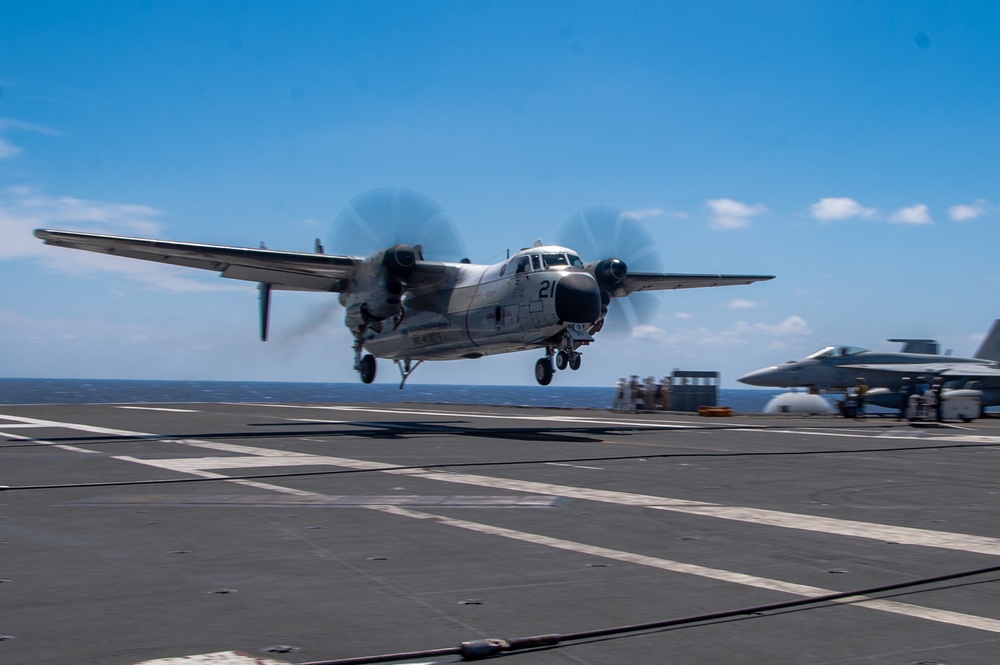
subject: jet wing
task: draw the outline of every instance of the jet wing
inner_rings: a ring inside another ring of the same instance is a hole
[[[955,378],[990,377],[1000,377],[1000,367],[991,365],[974,363],[938,363],[916,364],[859,364],[839,365],[844,368],[889,372],[915,377],[921,375],[950,377]]]
[[[681,274],[637,273],[629,272],[624,280],[610,294],[615,297],[623,297],[636,292],[654,290],[665,290],[750,284],[755,282],[773,279],[774,275],[735,275],[713,274]]]
[[[277,289],[340,292],[344,282],[352,277],[363,259],[357,257],[236,247],[64,231],[37,229],[34,235],[51,245],[219,272],[222,277],[270,284]]]

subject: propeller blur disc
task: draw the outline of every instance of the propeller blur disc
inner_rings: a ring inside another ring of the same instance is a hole
[[[618,258],[626,263],[629,273],[651,272],[662,273],[663,269],[659,251],[651,234],[638,220],[617,208],[605,206],[594,206],[583,209],[566,220],[556,234],[556,243],[577,251],[585,262],[597,261],[609,258]],[[624,298],[613,298],[601,334],[611,337],[628,337],[639,325],[649,325],[654,319],[659,307],[660,299],[658,294],[639,292]]]
[[[422,244],[424,257],[428,261],[458,262],[467,256],[465,244],[457,227],[443,208],[431,199],[415,191],[397,187],[386,187],[367,191],[353,198],[334,221],[326,248],[330,254],[366,256],[400,243],[411,245]]]

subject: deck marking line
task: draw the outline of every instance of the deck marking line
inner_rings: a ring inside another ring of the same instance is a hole
[[[652,557],[535,534],[393,506],[363,506],[363,508],[411,518],[429,520],[450,526],[477,532],[589,555],[732,583],[807,597],[833,594],[837,591],[761,577]],[[1000,620],[886,600],[872,599],[861,595],[831,601],[836,603],[857,605],[886,612],[996,633],[1000,633]]]
[[[579,416],[532,416],[497,414],[471,412],[433,411],[429,410],[378,408],[347,406],[313,406],[274,404],[254,404],[254,406],[318,410],[327,410],[405,415],[421,415],[451,417],[463,417],[485,419],[520,420],[538,422],[552,422],[575,423],[668,429],[680,429],[697,428],[703,424],[691,421],[628,421]],[[737,429],[742,428],[757,429],[748,424],[724,423],[727,428]]]
[[[286,487],[256,481],[233,478],[220,474],[193,469],[182,471],[199,477],[223,479],[236,484],[303,497],[324,497],[328,495]],[[172,465],[157,463],[162,460],[152,460],[142,459],[126,456],[115,456],[114,459],[173,470],[177,470]]]
[[[480,475],[419,469],[401,469],[398,465],[351,459],[295,453],[242,445],[178,438],[175,442],[192,446],[251,455],[285,458],[309,458],[313,463],[358,469],[373,470],[434,480],[511,490],[518,493],[545,494],[624,505],[639,506],[744,522],[887,541],[905,544],[972,552],[1000,556],[1000,539],[959,533],[894,526],[744,507],[725,506],[711,503],[621,492],[490,477]],[[33,419],[20,419],[24,421],[43,422],[48,426],[137,437],[150,437],[155,435],[92,426]],[[196,462],[177,460],[151,460],[126,457],[116,457],[124,460],[201,475]],[[206,477],[227,478],[220,474],[206,474]],[[179,469],[172,463],[179,463],[187,468]]]
[[[141,406],[125,405],[120,405],[115,408],[124,409],[139,410],[182,413],[198,413],[199,410],[174,408]]]
[[[5,436],[10,439],[19,440],[31,441],[41,447],[54,447],[74,452],[93,454],[101,454],[101,451],[85,449],[65,444],[57,444],[53,442],[40,440],[33,437],[23,436],[5,432],[0,432],[0,435]]]
[[[599,467],[582,465],[566,463],[552,462],[547,462],[546,465],[575,468],[591,470],[606,470],[602,467]]]
[[[434,520],[449,525],[520,540],[627,561],[743,584],[754,581],[766,588],[802,595],[822,595],[828,590],[736,573],[663,560],[532,534],[389,506],[383,507],[370,506],[365,508],[417,518]],[[864,600],[862,605],[875,609],[1000,633],[1000,621],[953,612],[913,606],[886,600]],[[663,503],[700,505],[711,508],[713,504],[622,493],[520,481],[503,481],[491,486],[504,486],[511,482],[523,486],[532,486],[537,494],[574,495],[560,490],[579,490],[591,497],[602,496],[607,501],[613,496],[638,498]],[[502,480],[482,476],[404,469],[381,463],[342,459],[354,468],[368,468],[431,479],[482,485],[484,481]],[[301,496],[326,496],[321,494],[253,481],[233,478],[191,468],[184,472],[203,477],[212,477],[247,486]],[[238,449],[242,452],[261,451],[273,456],[279,451],[227,444],[218,444],[187,439],[177,441],[188,445],[218,448]],[[76,424],[37,420],[51,426],[109,433],[109,429]],[[167,468],[173,460],[148,460],[118,455],[119,460]],[[956,538],[993,542],[994,548],[988,553],[997,554],[995,539],[982,538],[960,534],[946,534]],[[117,435],[150,437],[154,435],[113,430]],[[905,531],[937,535],[941,533],[907,528]],[[884,526],[858,522],[868,528]],[[969,542],[964,542],[964,549],[968,549]],[[844,599],[836,602],[848,602],[852,599]],[[763,511],[780,515],[777,511]],[[326,458],[329,462],[338,458]],[[785,514],[791,517],[805,517]]]
[[[510,490],[517,493],[554,495],[570,498],[684,513],[761,525],[893,542],[903,544],[979,553],[1000,556],[1000,539],[989,537],[889,525],[747,507],[729,506],[700,501],[493,477],[466,473],[418,468],[401,468],[397,465],[335,457],[284,452],[241,445],[185,439],[184,443],[192,446],[247,454],[244,458],[218,457],[135,461],[183,472],[206,468],[229,468],[279,466],[284,458],[292,465],[326,465],[363,470],[380,471],[430,480]]]

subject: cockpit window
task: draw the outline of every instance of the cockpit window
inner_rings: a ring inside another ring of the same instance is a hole
[[[580,257],[574,254],[568,254],[569,261],[570,265],[577,267],[583,268],[584,265]]]
[[[540,258],[536,253],[531,256],[532,269],[536,271],[541,269],[541,265]]]
[[[565,254],[561,253],[544,253],[542,257],[546,268],[568,265],[568,261]]]
[[[806,357],[811,359],[836,358],[857,355],[869,350],[860,347],[852,346],[828,346]]]

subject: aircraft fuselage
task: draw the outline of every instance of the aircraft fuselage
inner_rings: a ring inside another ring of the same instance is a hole
[[[401,360],[440,360],[478,357],[548,346],[566,330],[575,339],[585,343],[592,339],[585,330],[601,318],[600,289],[594,277],[582,267],[566,266],[518,272],[517,256],[508,261],[490,266],[458,264],[454,279],[444,280],[432,289],[423,288],[403,296],[397,314],[381,322],[381,326],[369,327],[364,334],[364,347],[377,357]]]
[[[837,391],[853,387],[860,376],[871,386],[898,388],[904,383],[904,373],[897,369],[890,369],[892,365],[907,366],[906,375],[911,379],[921,374],[920,366],[926,366],[925,375],[932,376],[939,372],[942,363],[958,365],[994,365],[990,361],[973,358],[964,358],[926,354],[906,354],[866,351],[850,356],[835,358],[806,358],[760,369],[749,373],[739,378],[741,382],[751,385],[767,387],[804,387]],[[857,367],[857,365],[880,365],[884,368]]]

